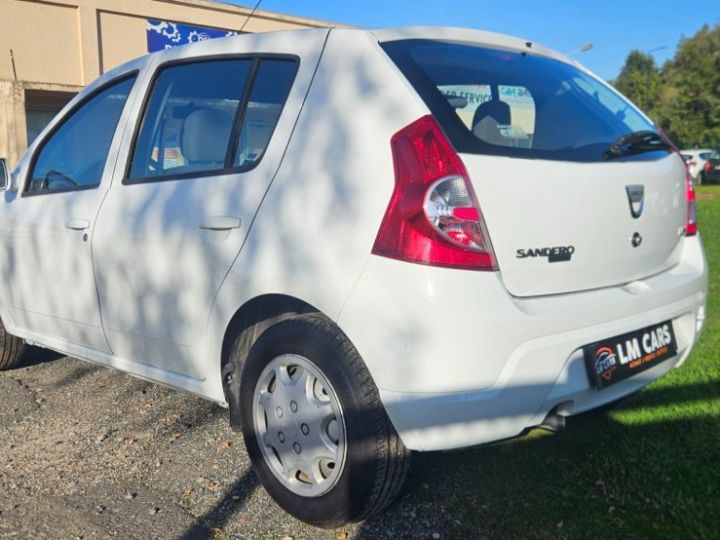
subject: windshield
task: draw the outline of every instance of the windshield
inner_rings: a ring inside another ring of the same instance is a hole
[[[605,151],[622,136],[634,132],[655,130],[655,126],[616,91],[573,65],[535,54],[485,48],[472,45],[426,40],[405,40],[385,43],[383,47],[423,98],[459,151],[544,159],[582,161],[602,161]],[[655,159],[668,153],[665,149],[627,156],[622,159]]]

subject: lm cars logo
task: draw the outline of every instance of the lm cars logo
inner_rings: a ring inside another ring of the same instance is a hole
[[[610,347],[604,346],[597,349],[595,353],[595,368],[597,375],[609,381],[611,378],[613,373],[617,368],[618,361],[616,355]]]
[[[619,360],[622,365],[629,365],[629,368],[634,369],[657,358],[667,354],[673,342],[672,335],[668,323],[661,326],[645,332],[642,335],[626,340],[624,344],[618,342],[616,349]]]

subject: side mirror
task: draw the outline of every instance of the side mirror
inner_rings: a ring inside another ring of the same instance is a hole
[[[11,177],[7,161],[5,158],[0,158],[0,191],[6,191],[10,189],[11,183]]]

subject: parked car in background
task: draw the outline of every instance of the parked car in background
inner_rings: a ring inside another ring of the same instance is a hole
[[[638,110],[604,82],[567,57],[527,40],[480,31],[448,28],[328,29],[249,34],[176,48],[140,58],[108,72],[80,93],[46,128],[5,181],[0,206],[0,312],[6,333],[0,333],[0,369],[16,367],[24,340],[195,394],[228,407],[231,425],[241,432],[260,481],[283,509],[314,525],[330,527],[376,515],[400,493],[412,452],[460,448],[518,436],[534,426],[558,430],[566,417],[612,403],[684,364],[705,323],[707,267],[695,217],[695,189],[682,158]]]
[[[720,183],[720,147],[711,153],[704,165],[702,172],[702,183],[712,184],[715,183]]]
[[[712,153],[712,149],[692,149],[688,150],[681,150],[681,154],[687,163],[690,173],[697,184],[703,184],[703,180],[704,168],[707,161]]]

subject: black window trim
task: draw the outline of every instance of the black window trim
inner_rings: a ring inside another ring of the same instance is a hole
[[[121,111],[121,117],[137,82],[140,70],[135,69],[115,76],[92,91],[78,101],[43,138],[39,142],[32,155],[24,180],[20,197],[29,197],[96,189],[102,184],[102,176],[97,184],[71,187],[49,190],[28,191],[39,155],[44,149],[50,140],[66,123],[75,114],[90,101],[109,88],[130,79],[134,79],[129,91],[126,101]],[[111,142],[116,136],[120,118],[119,117]]]
[[[122,185],[139,185],[158,182],[214,177],[247,172],[257,167],[261,162],[271,142],[276,128],[284,111],[289,96],[295,84],[302,60],[298,55],[280,53],[246,53],[242,54],[220,54],[170,60],[156,66],[144,96],[141,111],[135,120],[132,142],[127,157],[125,170],[122,181]],[[142,125],[144,121],[152,94],[158,79],[163,70],[179,65],[194,64],[222,60],[233,61],[232,60],[253,60],[241,98],[242,101],[235,116],[223,169],[217,169],[135,178],[130,177],[131,168]],[[296,68],[288,93],[265,149],[254,162],[243,166],[232,166],[239,142],[238,140],[257,73],[263,60],[272,60],[274,59],[295,61]]]

